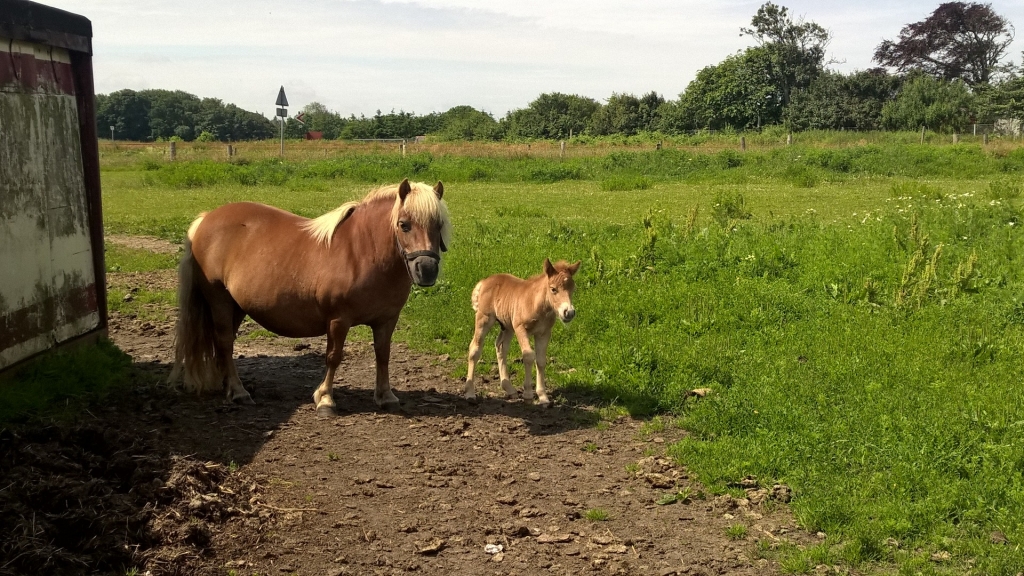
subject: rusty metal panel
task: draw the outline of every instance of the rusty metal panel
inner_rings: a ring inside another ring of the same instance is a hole
[[[83,161],[83,135],[80,130],[79,103],[71,54],[64,48],[0,36],[0,370],[32,355],[103,326],[100,297],[105,291],[97,285],[97,262],[103,262],[94,251],[103,249],[95,244],[95,220],[91,213]]]

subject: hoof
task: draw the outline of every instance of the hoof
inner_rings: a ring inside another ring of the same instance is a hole
[[[251,396],[247,391],[243,394],[236,395],[229,399],[231,403],[240,404],[250,405],[254,405],[255,403]]]
[[[538,398],[536,404],[542,408],[546,408],[550,407],[551,404],[549,399],[545,397],[540,397],[542,398]]]
[[[473,404],[477,404],[479,403],[479,399],[475,393],[473,394],[468,394],[464,396],[465,400],[470,403]]]
[[[377,398],[376,394],[374,399],[379,408],[384,408],[397,407],[400,403],[399,399],[391,392],[389,390],[383,398]]]
[[[318,417],[322,417],[329,418],[337,416],[337,412],[334,405],[324,403],[316,407],[315,412]]]

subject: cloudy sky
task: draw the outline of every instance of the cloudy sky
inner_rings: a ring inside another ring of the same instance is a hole
[[[87,16],[93,22],[96,87],[100,94],[120,89],[180,89],[271,115],[279,86],[284,85],[293,111],[314,100],[340,112],[372,115],[377,109],[429,113],[465,103],[502,117],[508,110],[525,106],[540,93],[554,91],[579,94],[603,100],[615,92],[645,93],[654,90],[671,99],[677,96],[700,69],[752,44],[750,38],[739,36],[739,28],[747,25],[762,1],[709,0],[288,0],[41,0],[50,5]],[[794,14],[819,23],[834,34],[829,55],[839,62],[832,67],[844,71],[868,68],[873,50],[882,39],[895,37],[904,24],[925,18],[940,0],[777,0]],[[1009,54],[1019,64],[1024,46],[1024,1],[992,0],[992,7],[1021,31]]]

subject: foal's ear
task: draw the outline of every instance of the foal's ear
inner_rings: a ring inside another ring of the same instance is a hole
[[[444,186],[440,180],[436,185],[433,190],[438,200],[442,199],[444,191]]]
[[[408,179],[406,177],[399,185],[398,190],[398,194],[400,201],[404,203],[405,199],[411,191],[411,186]]]
[[[557,271],[551,263],[549,258],[545,258],[544,265],[544,271],[547,277],[552,277],[557,275]]]
[[[567,269],[566,269],[570,276],[574,276],[578,271],[581,264],[581,261],[577,261],[577,262],[567,267]]]

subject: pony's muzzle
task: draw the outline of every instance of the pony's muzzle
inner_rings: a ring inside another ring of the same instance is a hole
[[[431,256],[420,256],[411,261],[409,268],[414,282],[421,287],[428,287],[434,285],[438,276],[439,270],[439,260]]]

